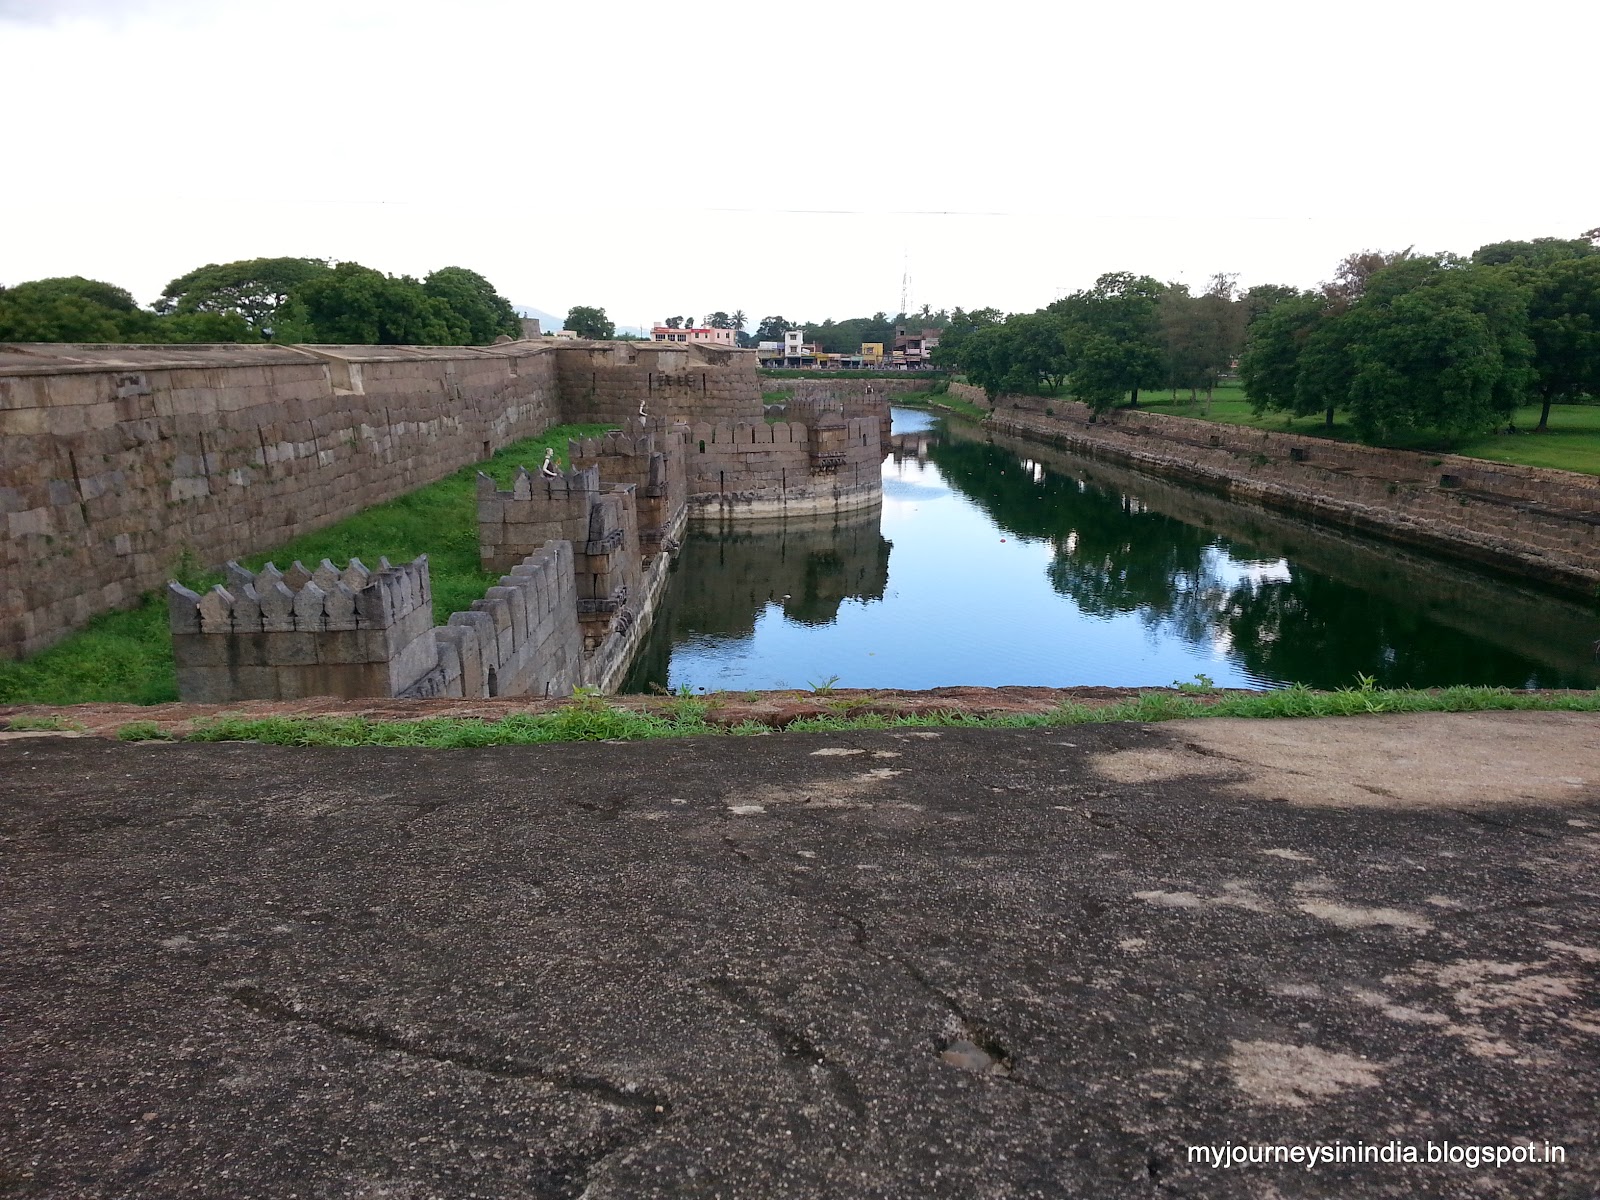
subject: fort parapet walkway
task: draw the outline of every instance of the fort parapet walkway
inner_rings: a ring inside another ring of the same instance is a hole
[[[1575,1198],[1600,1192],[1600,730],[1594,715],[1504,713],[1007,730],[913,730],[447,751],[293,749],[0,734],[0,934],[6,1085],[0,1156],[8,1189],[29,1197],[208,1196],[874,1197],[1379,1197]],[[1190,1158],[1191,1145],[1561,1146],[1565,1163],[1492,1167],[1393,1162],[1212,1168]]]

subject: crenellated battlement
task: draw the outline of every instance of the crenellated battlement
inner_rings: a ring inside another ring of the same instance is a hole
[[[432,644],[425,636],[432,625],[432,597],[426,555],[395,567],[382,558],[375,573],[355,558],[342,570],[325,558],[314,571],[296,561],[286,573],[270,563],[254,574],[232,560],[226,565],[227,581],[200,595],[173,581],[168,584],[168,613],[181,694],[187,700],[218,702],[247,698],[290,699],[316,695],[355,697],[396,695],[433,666]]]
[[[813,426],[791,421],[768,423],[698,423],[690,427],[684,460],[693,514],[720,519],[846,510],[876,503],[881,496],[879,422],[873,417],[846,417],[841,406],[818,405]]]
[[[511,489],[499,489],[487,475],[478,475],[477,516],[481,561],[484,570],[503,573],[552,540],[587,542],[590,509],[603,492],[599,469],[593,466],[561,472],[549,477],[518,468]]]
[[[680,423],[653,421],[642,428],[613,431],[601,437],[569,441],[569,458],[573,465],[597,468],[606,484],[629,484],[635,488],[636,517],[641,554],[647,562],[663,548],[671,549],[678,544],[687,515],[684,457],[689,427]]]
[[[452,614],[447,624],[433,629],[438,667],[412,685],[404,695],[422,698],[441,696],[475,698],[509,695],[563,696],[583,681],[583,668],[574,585],[574,554],[570,541],[551,541],[518,563],[467,610]]]

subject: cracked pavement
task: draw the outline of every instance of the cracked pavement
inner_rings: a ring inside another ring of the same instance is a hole
[[[1015,730],[909,730],[443,751],[168,744],[41,736],[0,742],[0,1195],[51,1197],[1183,1197],[1594,1197],[1600,1178],[1600,721],[1591,715],[1505,713]],[[1530,1140],[1564,1146],[1567,1164],[1489,1168],[1397,1163],[1211,1168],[1187,1161],[1190,1143],[1504,1143]]]

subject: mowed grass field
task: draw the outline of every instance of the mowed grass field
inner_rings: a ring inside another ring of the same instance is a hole
[[[297,559],[313,569],[324,556],[343,566],[353,555],[375,570],[381,555],[397,563],[428,554],[436,623],[467,607],[499,578],[480,570],[476,518],[476,476],[480,469],[507,488],[519,464],[536,469],[550,445],[565,466],[567,439],[598,435],[608,426],[567,424],[506,447],[487,462],[466,467],[440,481],[261,554],[239,558],[252,571],[271,560],[284,570]],[[0,704],[161,703],[179,699],[163,590],[144,597],[138,608],[98,616],[82,631],[26,661],[0,660]],[[174,565],[181,582],[198,591],[222,582],[222,575]]]
[[[1433,436],[1416,436],[1383,443],[1396,448],[1441,453],[1445,452],[1489,460],[1600,475],[1600,404],[1553,406],[1547,431],[1535,432],[1540,412],[1538,405],[1519,408],[1514,417],[1515,434],[1494,433],[1452,442]],[[1356,441],[1348,416],[1338,411],[1331,431],[1321,415],[1294,419],[1278,412],[1255,416],[1239,384],[1218,386],[1209,405],[1202,394],[1197,402],[1191,403],[1187,391],[1181,391],[1175,402],[1166,391],[1141,393],[1140,410],[1248,426],[1270,431],[1291,431],[1302,435]]]

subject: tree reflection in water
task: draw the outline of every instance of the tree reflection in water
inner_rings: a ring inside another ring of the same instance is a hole
[[[1360,674],[1389,686],[1447,686],[1455,683],[1595,687],[1600,674],[1582,653],[1593,615],[1581,605],[1395,548],[1350,538],[1170,484],[1086,461],[1069,473],[1070,456],[1055,454],[1057,470],[1018,453],[1020,445],[997,446],[969,436],[937,439],[928,452],[946,480],[981,508],[1010,536],[1047,540],[1054,550],[1045,574],[1054,590],[1090,616],[1134,614],[1149,628],[1193,644],[1225,647],[1252,676],[1327,688],[1350,686]],[[1156,509],[1143,497],[1154,493],[1182,511],[1188,521]],[[1245,525],[1250,541],[1218,531],[1221,521]],[[1521,627],[1508,628],[1507,607],[1521,610]]]

